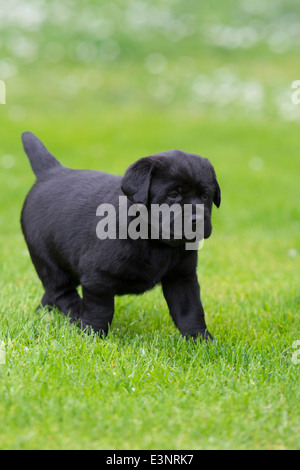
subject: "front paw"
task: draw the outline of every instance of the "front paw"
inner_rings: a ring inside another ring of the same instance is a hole
[[[78,321],[80,327],[83,332],[88,334],[90,333],[94,333],[98,335],[102,338],[106,337],[108,333],[108,327],[103,328],[102,326],[96,323],[85,320],[82,318],[80,318],[76,321]]]
[[[199,339],[208,343],[209,342],[213,342],[214,340],[213,336],[211,335],[207,329],[206,330],[195,333],[188,333],[184,335],[185,339],[187,340],[191,338],[195,341],[198,339]]]

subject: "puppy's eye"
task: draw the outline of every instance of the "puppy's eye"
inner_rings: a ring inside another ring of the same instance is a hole
[[[173,192],[169,193],[168,197],[171,199],[175,199],[181,194],[177,191],[171,191]]]
[[[202,198],[203,201],[207,201],[209,199],[209,195],[205,193],[204,193],[201,198]]]

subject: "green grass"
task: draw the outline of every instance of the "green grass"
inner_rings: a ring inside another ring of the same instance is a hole
[[[291,82],[297,79],[299,51],[296,44],[284,53],[269,52],[266,38],[250,49],[230,49],[205,42],[205,29],[214,23],[234,26],[268,24],[271,32],[289,12],[297,13],[296,3],[283,1],[259,14],[245,13],[239,0],[230,0],[230,9],[215,2],[209,9],[195,3],[167,2],[174,15],[192,14],[201,19],[201,31],[174,43],[157,25],[146,25],[139,31],[118,25],[124,2],[117,0],[114,9],[96,1],[113,23],[121,52],[117,61],[96,60],[83,63],[73,57],[75,40],[94,41],[92,30],[78,33],[76,19],[82,8],[76,3],[77,15],[62,29],[49,21],[39,30],[10,30],[4,26],[1,57],[16,64],[18,72],[7,80],[7,105],[0,107],[0,342],[5,347],[5,364],[0,364],[0,449],[300,449],[300,366],[292,361],[294,341],[300,340],[300,258],[299,119],[289,106]],[[207,156],[214,164],[222,190],[222,205],[213,214],[213,234],[199,253],[198,271],[208,327],[217,340],[212,344],[185,342],[173,325],[159,286],[143,296],[117,297],[114,322],[106,339],[84,334],[58,312],[34,312],[43,292],[32,265],[21,233],[19,219],[23,200],[34,179],[21,146],[20,135],[25,129],[37,133],[64,165],[76,168],[90,168],[122,174],[130,163],[143,156],[173,147]],[[234,100],[221,106],[215,100],[197,101],[192,91],[194,81],[200,77],[220,86],[218,76],[229,71],[235,75],[239,87],[250,80],[260,83],[264,90],[264,99],[259,109],[247,107],[238,94]],[[41,46],[34,60],[11,56],[12,36],[21,33]],[[159,76],[145,70],[145,58],[157,51],[167,58],[165,68]],[[43,49],[55,41],[65,47],[65,56],[58,62],[48,62]],[[76,92],[69,93],[70,82],[61,83],[70,73],[81,85]],[[287,117],[281,111],[286,104]],[[144,1],[148,6],[159,2]]]

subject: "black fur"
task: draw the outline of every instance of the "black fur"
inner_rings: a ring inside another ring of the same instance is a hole
[[[143,203],[150,208],[150,204],[174,204],[174,191],[180,191],[175,202],[182,204],[205,204],[205,238],[209,237],[212,231],[210,218],[213,203],[220,207],[220,190],[213,167],[207,159],[177,150],[170,151],[140,159],[129,167],[123,178],[101,172],[85,170],[74,170],[63,167],[33,134],[25,132],[22,136],[24,148],[28,156],[37,180],[27,196],[22,212],[21,223],[32,261],[45,290],[41,306],[56,306],[73,321],[78,318],[84,327],[92,327],[94,331],[106,334],[114,313],[114,296],[133,293],[140,294],[160,283],[174,322],[184,336],[213,339],[206,326],[196,272],[197,260],[197,251],[186,251],[184,240],[151,240],[111,239],[99,240],[96,235],[96,208],[104,202],[118,206],[119,196],[126,195],[132,203]],[[82,285],[82,299],[77,292],[78,285]]]

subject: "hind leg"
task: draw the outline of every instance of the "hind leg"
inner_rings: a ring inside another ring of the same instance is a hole
[[[51,300],[46,292],[45,292],[44,296],[43,296],[39,305],[37,306],[36,311],[40,310],[42,308],[49,307],[51,309],[53,306],[52,300]]]
[[[110,294],[96,293],[84,287],[83,288],[82,313],[80,319],[83,329],[90,327],[96,332],[99,332],[100,336],[107,335],[109,326],[112,321],[114,313],[114,296]]]
[[[67,316],[69,316],[71,322],[72,322],[79,318],[81,313],[81,308],[82,300],[78,293],[76,289],[76,285],[71,283],[63,286],[56,286],[53,295],[54,301],[54,305],[63,313]]]
[[[35,254],[31,253],[31,257],[39,277],[45,289],[45,293],[41,301],[41,306],[57,307],[61,312],[70,317],[70,321],[73,321],[80,316],[81,308],[81,299],[76,289],[78,282],[68,273],[61,268],[49,257],[42,257]]]

